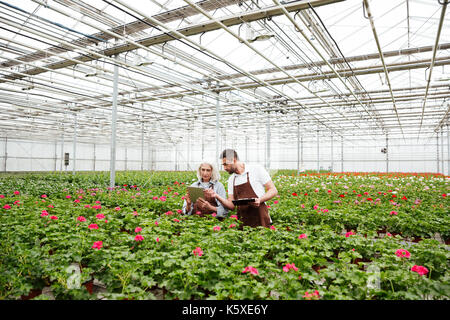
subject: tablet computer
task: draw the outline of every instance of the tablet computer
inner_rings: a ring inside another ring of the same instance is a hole
[[[233,204],[236,205],[245,205],[250,203],[251,202],[255,202],[256,199],[254,198],[244,198],[242,199],[232,200]]]
[[[198,198],[203,198],[204,200],[204,195],[203,190],[205,189],[198,187],[187,187],[190,197],[192,203],[195,203]]]

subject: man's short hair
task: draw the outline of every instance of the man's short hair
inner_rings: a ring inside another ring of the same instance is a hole
[[[224,149],[220,156],[220,159],[224,159],[224,158],[228,160],[232,160],[234,159],[239,160],[239,158],[237,152],[233,149]]]

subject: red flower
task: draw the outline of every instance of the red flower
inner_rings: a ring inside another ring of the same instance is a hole
[[[307,235],[305,234],[300,234],[298,237],[298,239],[303,239],[307,238]]]
[[[352,235],[354,235],[356,234],[352,231],[350,231],[346,233],[345,236],[346,237],[348,237]]]
[[[16,190],[15,192],[14,190],[14,195],[19,195],[20,193],[20,192]]]
[[[405,200],[407,200],[407,198],[408,197],[404,196],[400,199]]]
[[[193,251],[193,253],[195,256],[199,256],[199,257],[203,255],[203,252],[201,248],[200,247],[196,247]]]
[[[92,248],[95,249],[99,250],[101,247],[102,249],[103,243],[102,241],[97,241],[93,244]]]
[[[420,275],[424,275],[428,273],[428,269],[426,267],[422,266],[414,265],[411,269],[411,271],[416,272]]]
[[[237,227],[236,226],[236,224],[230,224],[229,228]]]
[[[394,211],[392,211],[391,210],[390,215],[398,215],[398,212]]]
[[[293,269],[294,271],[298,271],[298,269],[295,265],[294,263],[290,264],[289,263],[287,264],[283,267],[283,271],[285,272],[289,272],[290,269]]]
[[[293,191],[292,196],[297,196],[297,193],[294,192]]]
[[[339,197],[344,198],[346,196],[344,194],[340,194]]]
[[[143,236],[138,234],[139,235],[136,235],[134,240],[137,241],[143,241],[144,239],[144,237]]]
[[[98,229],[99,228],[97,224],[91,224],[87,227],[90,229]]]
[[[53,216],[50,217],[50,219],[54,220],[58,220],[58,217],[53,215]]]
[[[409,258],[410,258],[410,252],[406,251],[408,250],[402,249],[398,249],[395,254],[399,257],[402,258],[402,257]]]
[[[175,218],[172,220],[175,222],[180,222],[180,220]]]
[[[249,266],[248,266],[241,272],[244,273],[250,272],[251,274],[258,275],[259,273],[257,269],[253,267]]]
[[[97,219],[101,219],[100,220],[105,218],[106,217],[102,214],[97,214],[96,217]]]
[[[304,296],[302,297],[308,300],[315,299],[319,299],[320,297],[319,293],[316,289],[313,293],[308,293],[308,291],[306,291]]]

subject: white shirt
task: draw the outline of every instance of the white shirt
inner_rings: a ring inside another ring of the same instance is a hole
[[[231,195],[233,194],[233,185],[234,177],[236,177],[236,186],[243,184],[247,182],[247,172],[249,172],[249,178],[250,184],[258,198],[262,197],[266,192],[264,186],[267,182],[271,181],[271,178],[269,174],[265,169],[265,168],[260,165],[250,165],[244,164],[244,171],[242,174],[238,174],[234,173],[229,177],[227,187],[228,185],[228,194]]]

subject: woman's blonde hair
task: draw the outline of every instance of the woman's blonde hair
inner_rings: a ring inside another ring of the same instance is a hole
[[[215,182],[220,180],[220,174],[215,165],[211,162],[204,161],[202,162],[201,162],[197,169],[197,178],[198,178],[200,182],[202,178],[201,177],[200,169],[202,165],[208,165],[210,166],[212,170],[211,177],[211,181]]]

